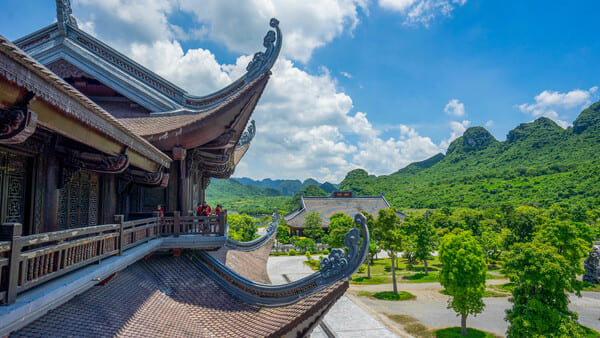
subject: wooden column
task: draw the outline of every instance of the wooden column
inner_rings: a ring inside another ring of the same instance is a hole
[[[180,147],[174,147],[172,151],[174,160],[177,167],[177,189],[178,203],[175,209],[181,211],[182,215],[188,215],[189,210],[191,210],[190,206],[191,202],[189,192],[189,186],[190,180],[188,176],[186,165],[186,150]]]
[[[101,203],[101,209],[99,223],[97,224],[108,224],[114,221],[114,216],[117,212],[117,188],[116,175],[106,174],[102,178]]]
[[[42,232],[50,232],[60,230],[57,223],[58,219],[59,197],[59,193],[58,186],[60,178],[60,164],[56,156],[53,146],[49,146],[50,149],[46,153],[46,164],[45,173],[46,181],[44,197],[44,204],[43,221]]]

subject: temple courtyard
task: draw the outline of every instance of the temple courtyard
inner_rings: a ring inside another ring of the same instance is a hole
[[[375,292],[392,290],[392,284],[365,285],[351,284],[345,295],[339,300],[325,317],[324,322],[339,337],[387,337],[392,336],[411,337],[402,324],[392,320],[386,315],[403,315],[404,323],[415,321],[432,330],[459,325],[460,321],[453,310],[447,308],[447,296],[439,293],[443,289],[439,283],[414,283],[398,282],[398,291],[407,291],[416,296],[414,299],[402,301],[385,301],[358,295],[360,291]],[[487,297],[483,299],[486,306],[484,312],[476,317],[469,316],[467,326],[486,331],[503,337],[509,325],[504,319],[505,311],[512,305],[508,302],[509,297]],[[289,280],[297,280],[312,273],[311,269],[305,264],[306,256],[280,257],[270,257],[267,268],[273,284],[285,283]],[[571,294],[570,309],[579,314],[579,323],[600,332],[600,316],[597,310],[600,306],[600,292],[584,292],[581,298]],[[507,283],[506,279],[487,280],[487,285],[497,285]],[[318,327],[313,333],[312,337],[326,337],[322,327]]]

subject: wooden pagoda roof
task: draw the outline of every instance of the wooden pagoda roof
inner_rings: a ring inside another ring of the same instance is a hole
[[[121,98],[140,106],[140,108],[113,108],[114,104],[99,101],[98,97],[91,97],[131,131],[144,138],[164,152],[171,153],[177,148],[195,153],[195,164],[203,164],[196,169],[201,171],[208,177],[229,177],[245,152],[252,137],[244,137],[245,129],[270,76],[270,70],[279,55],[282,43],[282,38],[278,20],[272,18],[269,24],[274,30],[268,31],[263,41],[264,51],[256,53],[246,69],[246,73],[228,86],[209,95],[199,96],[189,93],[90,35],[81,30],[72,16],[69,1],[57,0],[57,22],[15,41],[17,45],[42,64],[47,66],[64,78],[78,74],[109,88]],[[252,136],[255,129],[252,124],[252,130],[245,133]],[[64,65],[71,69],[61,74]],[[216,156],[220,161],[211,160]]]

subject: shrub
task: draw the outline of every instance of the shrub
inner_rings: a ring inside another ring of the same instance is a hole
[[[293,249],[289,251],[288,254],[290,256],[295,256],[297,254],[296,250]]]
[[[309,259],[309,261],[312,260],[312,256],[310,252],[311,251],[307,251],[305,255],[308,261]]]
[[[329,255],[330,252],[329,249],[324,249],[322,252],[323,255]]]
[[[276,251],[271,254],[274,256],[281,256],[281,253],[278,251]]]
[[[366,269],[367,268],[363,265],[362,265],[358,268],[357,272],[360,273],[364,273],[364,272]]]
[[[391,272],[392,269],[391,266],[385,266],[384,268],[385,272],[389,272],[387,273]]]

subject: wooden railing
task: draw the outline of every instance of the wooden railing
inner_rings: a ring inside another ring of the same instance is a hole
[[[115,215],[115,223],[26,236],[22,236],[22,225],[18,223],[4,223],[0,227],[0,302],[7,304],[14,303],[18,294],[64,274],[114,255],[121,255],[124,251],[141,244],[163,236],[197,235],[206,236],[223,236],[226,228],[226,212],[219,216],[190,216],[180,217],[179,212],[175,212],[173,217],[154,217],[124,222],[124,215]]]

